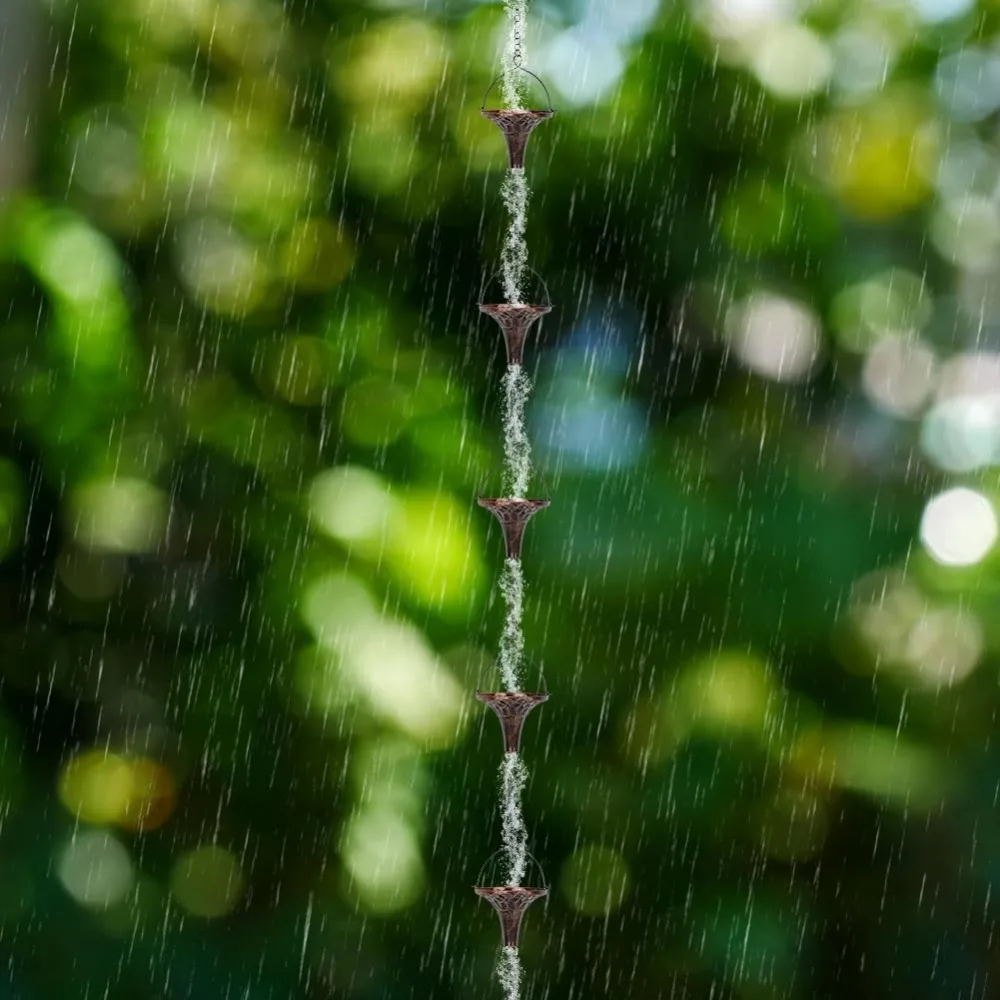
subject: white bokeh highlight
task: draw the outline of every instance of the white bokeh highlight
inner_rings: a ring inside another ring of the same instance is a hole
[[[958,487],[946,491],[931,499],[925,507],[920,526],[920,539],[925,549],[941,565],[955,567],[971,566],[981,561],[994,546],[998,535],[998,526],[995,510],[989,500],[979,492],[963,487]]]
[[[747,367],[759,374],[778,381],[794,382],[807,378],[820,357],[821,343],[819,323],[814,313],[803,304],[769,293],[757,293],[733,305],[726,315],[726,328],[733,350]]]

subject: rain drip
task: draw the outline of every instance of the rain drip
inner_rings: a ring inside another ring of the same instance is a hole
[[[519,753],[522,730],[529,712],[548,699],[548,693],[523,691],[521,673],[525,648],[522,625],[524,589],[521,553],[526,526],[536,513],[549,505],[549,499],[527,498],[531,474],[531,449],[525,426],[525,407],[532,386],[522,366],[525,338],[532,324],[552,309],[545,290],[545,303],[523,302],[523,279],[527,268],[526,221],[529,192],[523,163],[529,138],[536,126],[554,114],[550,99],[547,111],[523,108],[516,78],[523,73],[535,80],[550,98],[543,82],[522,64],[527,0],[504,0],[511,27],[501,76],[493,81],[486,96],[502,78],[506,108],[487,110],[485,99],[481,113],[502,130],[507,146],[509,168],[501,191],[510,218],[501,249],[502,279],[506,302],[480,302],[480,311],[496,320],[503,334],[508,362],[502,385],[504,412],[504,497],[479,497],[477,503],[492,513],[502,528],[506,556],[498,585],[507,609],[499,650],[499,668],[504,691],[476,691],[476,698],[495,713],[501,725],[505,752],[500,771],[500,807],[502,822],[502,850],[507,869],[502,877],[487,874],[488,861],[474,887],[476,894],[490,903],[500,919],[502,949],[496,973],[507,1000],[519,1000],[523,975],[517,944],[524,915],[533,902],[548,895],[544,874],[527,850],[528,835],[521,807],[528,771]],[[540,872],[539,884],[532,884],[529,862]]]

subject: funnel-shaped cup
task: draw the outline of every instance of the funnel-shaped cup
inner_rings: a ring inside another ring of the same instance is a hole
[[[477,886],[473,889],[480,897],[488,900],[497,912],[500,920],[504,947],[517,948],[522,921],[526,910],[534,901],[547,895],[549,890],[542,888],[511,887],[507,886],[495,887],[485,887]]]
[[[525,340],[530,327],[540,317],[551,311],[552,305],[503,303],[497,304],[487,304],[479,303],[480,311],[491,317],[499,324],[505,341],[508,364],[523,365],[523,353]]]
[[[482,109],[481,114],[499,127],[503,133],[508,149],[509,165],[511,169],[523,169],[526,147],[531,134],[538,124],[554,115],[554,110],[502,109],[492,110]]]
[[[493,498],[479,497],[477,503],[494,514],[502,528],[506,544],[507,558],[520,560],[524,531],[528,522],[537,512],[551,504],[549,499]]]
[[[475,698],[492,709],[499,719],[503,733],[505,753],[519,752],[522,731],[525,720],[534,707],[546,701],[550,695],[545,693],[506,692],[476,692]]]

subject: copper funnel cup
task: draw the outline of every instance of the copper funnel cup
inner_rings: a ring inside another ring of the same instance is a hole
[[[503,943],[505,947],[517,948],[522,921],[526,910],[534,901],[547,895],[548,889],[501,886],[503,887],[483,887],[475,886],[474,890],[476,894],[489,901],[499,915],[502,931]]]
[[[520,559],[525,527],[536,512],[550,505],[550,499],[486,498],[479,497],[476,503],[493,513],[500,523],[503,531],[508,559]]]
[[[523,725],[529,713],[537,706],[549,698],[548,693],[502,692],[490,693],[486,692],[476,692],[475,698],[492,709],[499,719],[503,733],[505,753],[519,752]]]
[[[482,109],[481,114],[494,123],[501,129],[507,144],[510,169],[523,170],[526,147],[531,134],[538,124],[554,115],[554,110],[499,109],[495,110]]]
[[[552,305],[502,303],[498,304],[482,304],[478,305],[481,312],[493,318],[500,326],[505,342],[508,365],[522,365],[525,339],[532,324],[542,316],[551,311]]]

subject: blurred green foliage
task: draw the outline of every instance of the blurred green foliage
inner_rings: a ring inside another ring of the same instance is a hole
[[[497,725],[471,694],[497,682],[499,531],[473,499],[500,485],[500,339],[476,308],[504,227],[502,138],[477,114],[505,28],[499,5],[272,0],[14,0],[0,20],[0,80],[19,80],[0,132],[0,323],[0,999],[459,997],[490,989],[498,927],[470,884],[499,841]],[[527,659],[553,696],[526,728],[527,827],[552,893],[525,921],[526,997],[991,998],[999,972],[994,946],[1000,843],[996,822],[1000,560],[995,543],[1000,455],[1000,152],[996,141],[999,6],[990,0],[889,0],[531,4],[528,62],[544,76],[560,111],[528,148],[530,261],[550,288],[555,310],[530,341],[537,493],[554,499],[527,531]]]

